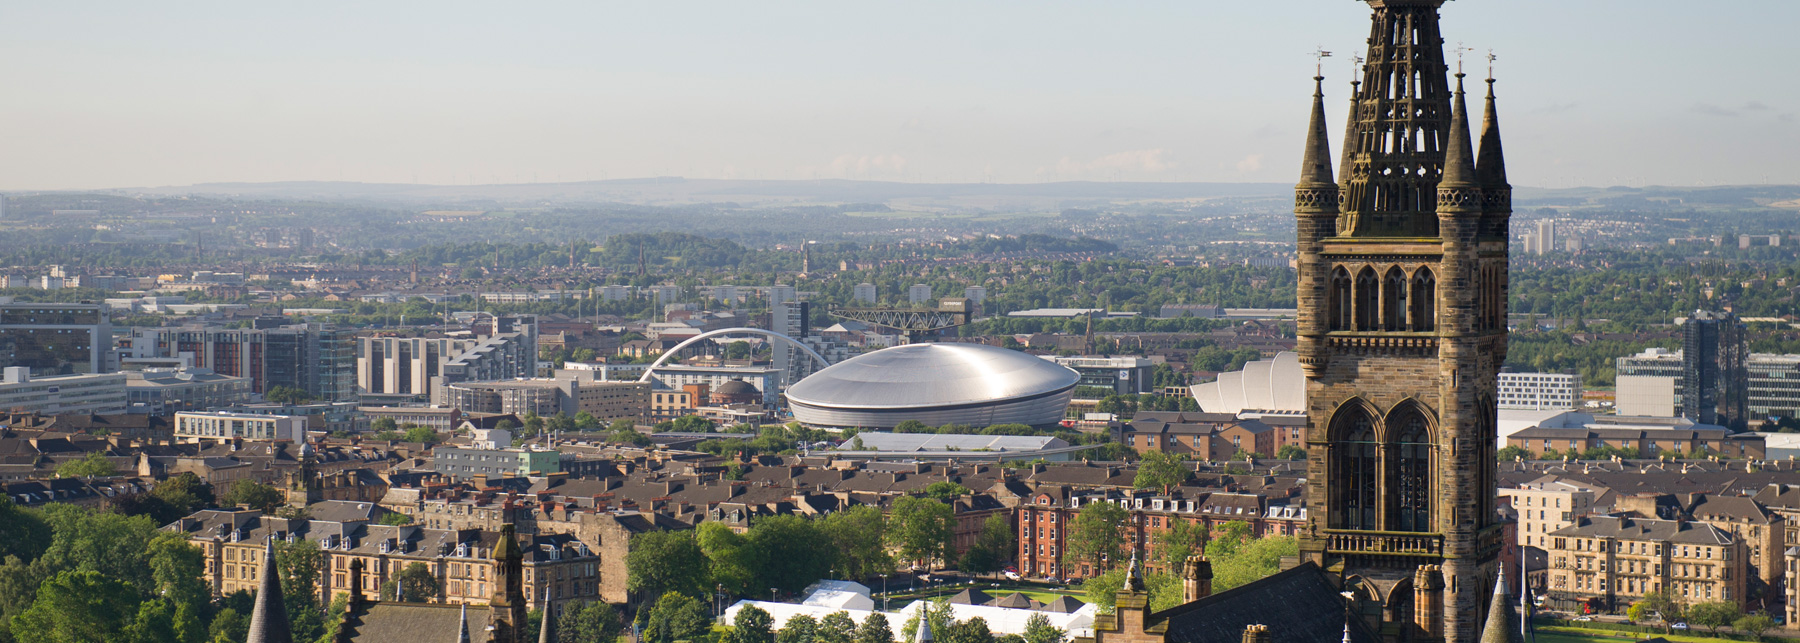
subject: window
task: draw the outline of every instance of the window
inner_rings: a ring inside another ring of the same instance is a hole
[[[1398,430],[1391,453],[1395,454],[1390,483],[1393,487],[1393,528],[1399,531],[1431,532],[1432,448],[1425,419],[1418,409],[1408,409],[1398,419]]]
[[[1366,331],[1378,330],[1378,318],[1377,311],[1379,304],[1378,282],[1374,269],[1365,266],[1356,278],[1355,322],[1357,330]]]
[[[1435,330],[1435,278],[1430,268],[1422,267],[1415,271],[1412,279],[1411,296],[1409,301],[1411,310],[1411,330],[1417,332],[1426,332]]]
[[[1380,528],[1377,522],[1377,450],[1379,445],[1374,441],[1373,422],[1360,408],[1345,408],[1334,423],[1332,433],[1338,437],[1335,445],[1336,466],[1334,471],[1337,521],[1342,528],[1375,530]]]

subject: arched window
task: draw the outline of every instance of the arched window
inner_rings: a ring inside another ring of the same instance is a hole
[[[1394,267],[1389,270],[1383,280],[1382,297],[1382,318],[1384,331],[1401,331],[1406,329],[1406,322],[1404,318],[1406,313],[1407,280],[1400,268]]]
[[[1418,409],[1410,407],[1389,418],[1389,445],[1391,460],[1389,483],[1390,503],[1390,529],[1396,531],[1428,532],[1433,530],[1431,516],[1433,446],[1427,421]]]
[[[1372,420],[1359,408],[1345,408],[1333,422],[1332,433],[1335,437],[1334,450],[1335,461],[1333,485],[1337,528],[1369,530],[1381,529],[1378,523],[1378,445],[1375,440]]]
[[[1351,321],[1352,301],[1352,281],[1347,271],[1342,267],[1338,267],[1332,272],[1328,302],[1328,319],[1331,330],[1348,330],[1354,327]]]
[[[1418,332],[1427,332],[1435,330],[1435,304],[1437,300],[1434,275],[1428,267],[1420,267],[1413,275],[1410,301],[1411,315],[1411,330]]]
[[[1365,267],[1356,277],[1356,329],[1364,331],[1378,330],[1378,318],[1377,313],[1379,304],[1378,281],[1373,268]]]

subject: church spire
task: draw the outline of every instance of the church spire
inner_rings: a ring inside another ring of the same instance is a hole
[[[1495,101],[1494,87],[1495,79],[1491,78],[1485,79],[1488,86],[1485,102],[1484,119],[1480,140],[1479,156],[1476,165],[1478,178],[1484,188],[1509,188]]]
[[[551,589],[547,586],[544,593],[544,599],[541,610],[542,615],[538,643],[551,643],[556,640],[553,630],[554,619],[552,618],[553,608],[551,601]]]
[[[1520,638],[1504,574],[1504,568],[1502,567],[1494,588],[1487,619],[1479,643],[1518,643]]]
[[[1440,182],[1440,187],[1477,187],[1473,150],[1470,135],[1463,82],[1464,74],[1459,72],[1456,76],[1457,86],[1454,95],[1450,130],[1445,153],[1443,178]]]
[[[261,566],[258,591],[256,595],[246,643],[292,643],[291,625],[285,607],[275,562],[274,540],[272,535],[266,545],[264,559]]]
[[[1321,187],[1335,185],[1330,164],[1332,160],[1329,148],[1329,137],[1325,122],[1325,114],[1322,89],[1323,76],[1315,76],[1315,91],[1312,112],[1303,159],[1303,163],[1299,187]]]

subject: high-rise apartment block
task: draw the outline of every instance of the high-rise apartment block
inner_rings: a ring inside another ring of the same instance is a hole
[[[1572,373],[1520,373],[1503,371],[1498,376],[1498,408],[1513,410],[1545,410],[1578,408],[1582,401],[1582,388],[1580,375]]]
[[[352,401],[356,393],[356,344],[350,331],[327,324],[307,323],[260,329],[199,326],[136,328],[118,343],[124,360],[156,363],[171,359],[187,366],[207,369],[222,375],[251,378],[253,392],[266,393],[277,386],[303,390],[313,398],[329,401]]]
[[[856,303],[873,304],[877,303],[877,289],[875,285],[868,283],[861,283],[853,287],[853,298]]]
[[[116,370],[117,365],[112,347],[112,329],[105,306],[99,304],[63,303],[0,303],[0,367],[28,367],[35,376],[100,373]]]
[[[1748,404],[1748,346],[1745,325],[1731,312],[1696,311],[1683,325],[1683,376],[1681,395],[1681,415],[1697,422],[1724,426],[1735,429],[1743,429],[1749,419]]]
[[[915,305],[921,305],[929,302],[932,297],[932,290],[930,286],[923,284],[916,284],[908,288],[908,299],[910,304]]]
[[[538,344],[537,320],[534,315],[490,315],[473,324],[472,336],[417,338],[362,337],[357,340],[356,383],[362,393],[379,395],[440,396],[442,387],[456,382],[489,381],[537,376]]]

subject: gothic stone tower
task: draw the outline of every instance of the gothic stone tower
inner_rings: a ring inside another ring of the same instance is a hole
[[[1445,0],[1366,0],[1374,10],[1366,64],[1354,90],[1338,180],[1333,180],[1320,78],[1296,201],[1299,260],[1298,350],[1308,383],[1310,520],[1301,543],[1301,557],[1342,573],[1364,587],[1364,595],[1383,604],[1384,619],[1413,623],[1412,639],[1475,642],[1502,537],[1495,515],[1496,377],[1506,352],[1506,263],[1510,198],[1490,84],[1479,164],[1471,140],[1460,71],[1450,85],[1437,12]]]

